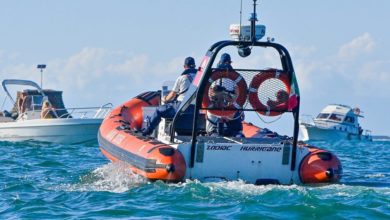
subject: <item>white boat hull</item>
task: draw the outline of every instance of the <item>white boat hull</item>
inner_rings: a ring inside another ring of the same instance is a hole
[[[96,140],[98,129],[103,119],[76,119],[68,118],[66,119],[40,119],[24,120],[13,122],[8,122],[0,123],[0,139],[3,141],[25,141],[30,140],[66,144],[72,144],[86,142]]]
[[[332,128],[322,128],[315,126],[311,125],[301,124],[300,127],[301,134],[303,142],[304,141],[330,140],[371,140],[369,136],[355,134],[349,133],[345,131],[339,130]]]
[[[186,179],[197,179],[203,182],[215,181],[226,180],[224,181],[237,180],[245,180],[245,182],[255,184],[284,184],[301,183],[299,175],[299,161],[309,154],[308,148],[299,148],[297,152],[297,160],[298,162],[294,171],[291,170],[291,158],[292,146],[275,143],[267,142],[263,144],[258,143],[254,144],[247,144],[207,143],[197,147],[194,167],[192,168],[187,165]],[[190,161],[190,144],[179,145],[179,150],[183,155],[186,162]]]

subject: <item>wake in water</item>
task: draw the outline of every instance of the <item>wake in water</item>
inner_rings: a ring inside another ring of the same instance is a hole
[[[259,185],[248,184],[241,180],[235,181],[201,182],[197,180],[185,180],[185,182],[175,184],[171,183],[165,183],[161,181],[154,183],[149,182],[144,178],[133,173],[125,163],[109,163],[92,171],[91,173],[84,175],[79,178],[80,182],[73,184],[65,184],[56,189],[68,191],[104,191],[118,193],[122,193],[146,184],[151,184],[151,188],[158,188],[160,190],[176,188],[182,191],[189,191],[198,190],[206,192],[203,196],[209,196],[209,193],[228,193],[247,195],[262,195],[272,191],[294,191],[299,194],[305,195],[309,191],[315,189],[331,190],[335,192],[340,191],[349,190],[351,186],[382,187],[389,187],[388,183],[384,185],[377,183],[374,184],[370,182],[354,183],[356,182],[326,185],[328,184],[320,185]],[[371,178],[379,176],[377,175],[372,175]]]
[[[121,193],[146,183],[148,182],[145,179],[133,173],[126,164],[120,163],[110,163],[96,169],[90,173],[80,177],[80,182],[73,184],[67,184],[61,187],[63,190],[70,191],[105,191],[117,193]]]
[[[288,219],[336,218],[390,219],[390,201],[389,142],[330,142],[312,143],[335,152],[343,162],[344,174],[340,184],[316,186],[304,185],[273,185],[257,186],[240,181],[201,182],[196,180],[186,180],[182,183],[170,184],[159,181],[151,183],[132,173],[126,164],[110,163],[101,156],[96,145],[52,145],[40,143],[20,143],[0,142],[0,191],[2,195],[0,202],[3,211],[0,214],[0,219],[31,218],[38,217],[48,219],[61,219],[70,217],[90,219],[109,218],[141,218],[160,219],[179,218],[254,219],[263,218]]]

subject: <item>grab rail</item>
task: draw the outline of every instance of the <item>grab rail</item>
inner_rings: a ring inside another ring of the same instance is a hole
[[[57,113],[62,111],[66,111],[67,112],[61,115],[57,115],[57,118],[68,119],[72,118],[87,119],[102,119],[106,117],[112,109],[113,107],[112,103],[108,103],[98,107],[89,107],[67,108],[60,108],[62,109],[52,108],[56,115]],[[43,110],[29,110],[19,115],[18,119],[26,120],[40,118],[41,112]],[[42,118],[45,118],[50,111],[49,112],[48,110]]]

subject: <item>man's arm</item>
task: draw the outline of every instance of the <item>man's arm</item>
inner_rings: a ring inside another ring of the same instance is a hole
[[[168,102],[173,101],[177,94],[175,91],[171,91],[168,95],[162,98],[163,103],[164,102]]]
[[[176,97],[180,90],[180,85],[182,84],[183,76],[182,78],[181,76],[177,78],[174,85],[172,89],[168,95],[162,98],[162,101],[166,103],[167,102],[173,101]]]

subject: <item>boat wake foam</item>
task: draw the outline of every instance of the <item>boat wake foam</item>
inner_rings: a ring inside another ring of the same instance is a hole
[[[177,186],[182,186],[189,189],[200,189],[202,188],[209,193],[219,193],[231,195],[231,194],[250,195],[263,195],[269,192],[278,191],[297,191],[304,194],[306,193],[306,188],[302,186],[296,185],[259,185],[249,184],[242,180],[232,181],[206,182],[201,182],[197,180],[186,180],[186,182]]]
[[[117,193],[121,193],[129,190],[147,182],[145,179],[131,172],[127,165],[120,163],[110,163],[96,169],[90,173],[80,177],[80,182],[75,184],[68,184],[64,186],[66,191],[105,191]]]

